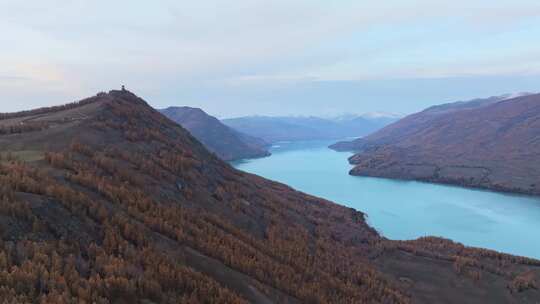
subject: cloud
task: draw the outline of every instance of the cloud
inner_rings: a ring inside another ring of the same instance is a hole
[[[503,0],[488,2],[481,0],[396,0],[374,1],[273,0],[129,1],[82,0],[66,1],[59,0],[35,1],[0,0],[0,62],[4,74],[25,78],[19,81],[0,80],[4,88],[11,85],[15,91],[23,85],[38,91],[48,88],[66,95],[75,93],[79,96],[123,84],[150,95],[173,88],[205,88],[295,84],[317,80],[386,79],[400,77],[441,77],[469,75],[526,74],[540,72],[537,57],[522,54],[536,51],[534,38],[540,34],[540,3],[535,0]]]
[[[28,79],[28,78],[17,76],[10,76],[0,75],[0,82],[4,82],[19,81],[27,81]]]

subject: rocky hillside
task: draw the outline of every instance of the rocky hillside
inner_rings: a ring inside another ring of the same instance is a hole
[[[379,117],[365,117],[354,115],[334,118],[304,117],[271,117],[259,116],[243,117],[223,120],[223,123],[235,129],[255,137],[261,138],[268,142],[273,143],[283,141],[327,140],[336,140],[351,137],[363,136],[371,133],[395,121],[395,118]]]
[[[0,295],[5,303],[533,303],[539,302],[540,261],[466,247],[438,238],[424,238],[412,241],[391,241],[381,237],[367,225],[361,212],[298,192],[284,185],[236,170],[212,154],[184,129],[148,106],[145,101],[126,91],[111,91],[65,106],[0,115],[0,236]]]
[[[160,112],[186,129],[196,138],[209,150],[215,153],[221,158],[228,161],[241,159],[262,157],[270,155],[266,148],[268,145],[265,141],[236,131],[220,122],[217,118],[210,116],[201,109],[188,107],[170,107],[159,111]]]
[[[515,98],[499,97],[437,106],[407,117],[365,138],[347,143],[338,143],[332,147],[338,150],[354,150],[360,152],[350,159],[356,166],[350,174],[375,176],[404,179],[412,179],[453,184],[497,190],[535,194],[540,194],[540,167],[538,163],[540,152],[540,94],[530,94]]]

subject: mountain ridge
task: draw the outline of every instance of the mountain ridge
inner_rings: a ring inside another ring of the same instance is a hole
[[[167,107],[169,108],[158,110],[170,119],[181,125],[189,131],[210,150],[226,161],[230,161],[249,158],[265,157],[270,155],[266,148],[268,144],[262,140],[237,131],[223,124],[216,118],[209,115],[200,108],[184,107]]]
[[[407,117],[366,137],[352,142],[338,143],[330,147],[337,150],[354,150],[359,152],[349,160],[357,166],[351,170],[351,174],[430,181],[508,192],[515,192],[538,195],[540,190],[536,187],[540,170],[535,166],[536,154],[540,149],[535,132],[538,126],[536,118],[540,116],[540,94],[529,94],[513,98],[496,97],[476,100],[469,103],[456,103],[433,107]]]
[[[356,115],[345,119],[333,118],[324,118],[312,116],[299,117],[291,116],[276,117],[266,116],[254,116],[226,119],[221,121],[232,128],[253,136],[261,138],[268,142],[273,143],[283,141],[322,140],[335,140],[369,134],[371,132],[377,130],[393,121],[393,118],[368,118]]]

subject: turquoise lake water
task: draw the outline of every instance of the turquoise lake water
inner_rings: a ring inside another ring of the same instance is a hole
[[[241,161],[233,163],[236,168],[287,184],[298,190],[324,198],[366,213],[368,222],[387,238],[404,240],[417,238],[423,236],[438,236],[451,239],[469,246],[488,248],[517,255],[540,258],[540,239],[537,234],[540,229],[540,198],[496,193],[487,191],[475,190],[443,185],[365,177],[356,177],[348,175],[350,168],[347,159],[351,154],[336,152],[326,147],[332,142],[322,141],[280,143],[271,148],[272,156],[265,158]]]

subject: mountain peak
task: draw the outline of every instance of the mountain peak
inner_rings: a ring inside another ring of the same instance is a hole
[[[125,89],[120,89],[122,90],[111,90],[107,93],[101,93],[96,96],[100,96],[100,94],[105,94],[105,96],[109,96],[116,99],[121,99],[125,101],[130,102],[135,104],[144,105],[148,106],[148,103],[134,93],[130,91]]]
[[[187,106],[171,106],[166,108],[159,110],[160,112],[169,114],[170,115],[175,115],[173,114],[180,115],[188,115],[186,114],[194,115],[207,116],[212,117],[200,108]]]

